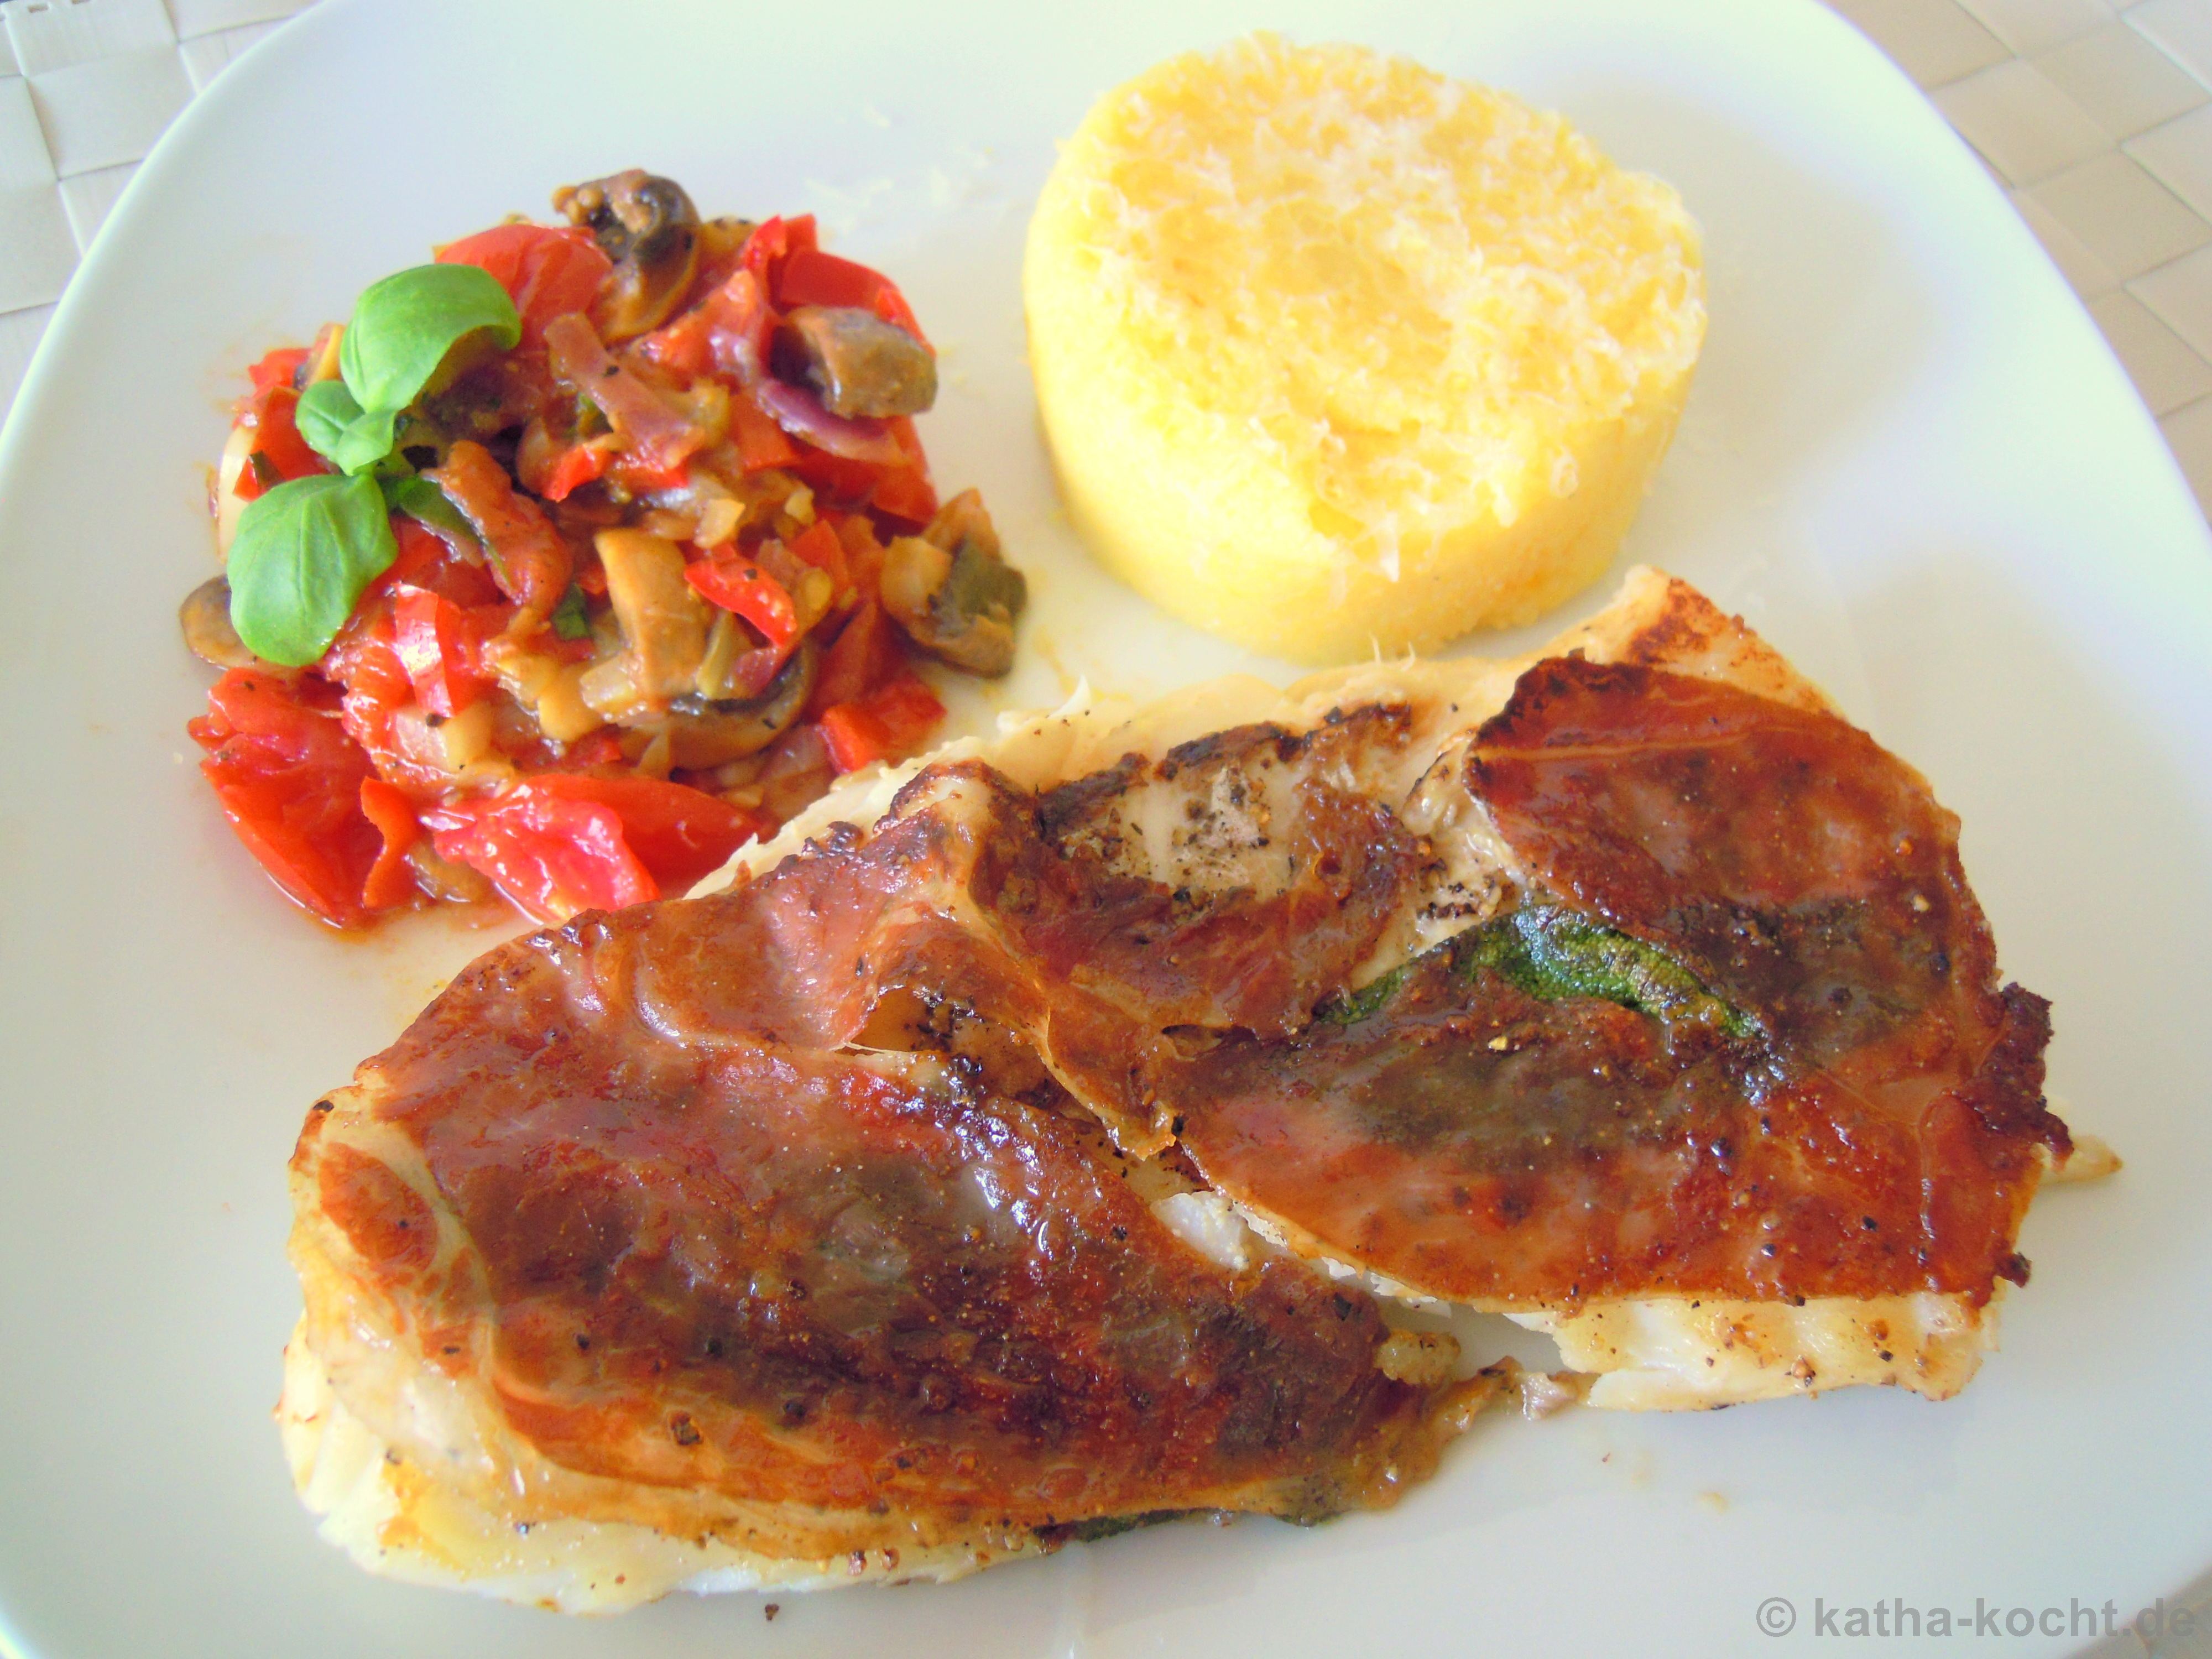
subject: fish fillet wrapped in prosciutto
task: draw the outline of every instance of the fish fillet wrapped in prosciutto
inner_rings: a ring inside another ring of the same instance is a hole
[[[1849,724],[1772,651],[1684,585],[1645,570],[1601,614],[1531,659],[1369,665],[1276,690],[1227,681],[1143,710],[1088,700],[848,785],[733,867],[720,890],[576,921],[491,951],[307,1121],[293,1166],[307,1316],[290,1350],[284,1419],[295,1473],[329,1534],[374,1569],[574,1607],[617,1606],[664,1590],[945,1576],[1164,1513],[1240,1510],[1304,1519],[1391,1501],[1510,1378],[1468,1368],[1408,1304],[1471,1305],[1551,1332],[1594,1405],[1699,1407],[1867,1382],[1951,1395],[1993,1341],[1997,1292],[2027,1278],[2015,1234],[2040,1177],[2072,1152],[2041,1091],[2047,1006],[2007,983],[1957,854],[1957,825],[1917,774]]]

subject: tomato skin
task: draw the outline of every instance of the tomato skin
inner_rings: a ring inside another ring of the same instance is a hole
[[[447,803],[425,814],[440,857],[477,869],[520,908],[541,924],[557,924],[584,909],[614,909],[657,898],[660,890],[624,841],[622,819],[611,808],[590,801],[562,799],[526,786],[487,803]]]
[[[431,714],[447,719],[465,712],[486,693],[491,682],[480,672],[473,621],[461,608],[435,592],[407,585],[392,589],[394,647],[420,704]]]
[[[489,802],[447,802],[426,813],[440,855],[479,870],[512,901],[540,922],[559,922],[585,908],[611,909],[657,898],[665,889],[681,890],[720,867],[738,846],[768,831],[767,820],[687,786],[637,776],[602,777],[559,773],[534,775],[510,793]]]
[[[443,246],[434,255],[439,263],[474,264],[489,273],[507,289],[520,316],[524,347],[542,346],[545,324],[567,313],[587,311],[613,264],[586,229],[516,223],[499,226]]]
[[[560,772],[534,775],[521,787],[560,799],[592,802],[614,811],[621,819],[626,842],[659,884],[670,890],[683,890],[721,866],[738,847],[773,829],[764,817],[685,785],[637,775],[604,777]]]
[[[287,896],[326,922],[342,928],[365,926],[374,908],[364,896],[386,838],[362,810],[361,786],[373,779],[368,757],[348,737],[336,709],[311,702],[310,683],[292,681],[256,668],[228,670],[209,692],[209,714],[189,723],[188,732],[208,752],[201,765],[238,837]]]

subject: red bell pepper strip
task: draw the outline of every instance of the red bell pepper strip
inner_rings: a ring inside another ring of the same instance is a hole
[[[747,474],[768,469],[791,467],[801,459],[801,451],[775,421],[745,396],[733,397],[730,407],[732,432],[744,470]]]
[[[347,736],[336,709],[307,702],[308,682],[294,682],[256,669],[229,670],[210,691],[209,714],[189,723],[188,732],[208,752],[201,765],[238,837],[288,896],[334,927],[364,926],[372,908],[364,894],[385,839],[362,809],[361,786],[373,778],[368,756]]]
[[[684,574],[689,584],[706,600],[744,619],[760,632],[769,646],[783,652],[795,643],[800,632],[795,603],[788,591],[775,577],[750,561],[704,559],[687,564]]]
[[[896,287],[879,273],[866,266],[816,249],[794,250],[782,263],[774,293],[776,305],[784,310],[806,305],[862,307],[920,339],[924,338],[912,311]]]
[[[861,702],[836,704],[823,712],[819,726],[839,774],[848,773],[874,762],[900,759],[918,751],[945,714],[945,708],[925,683],[909,671],[897,677]]]
[[[612,263],[586,229],[516,223],[498,226],[441,247],[434,255],[439,263],[475,264],[494,276],[510,293],[520,317],[523,347],[543,345],[545,325],[557,316],[589,310]]]
[[[407,854],[422,833],[411,802],[403,791],[377,777],[364,778],[359,788],[362,812],[381,836],[383,845],[363,884],[363,906],[372,911],[392,908],[410,900],[417,889]]]
[[[787,218],[775,216],[755,228],[740,253],[740,269],[754,276],[764,293],[772,297],[778,293],[782,269],[793,253],[815,251],[818,246],[816,222],[811,214]]]
[[[808,717],[817,719],[833,705],[856,703],[903,666],[895,632],[874,597],[865,597],[824,654],[808,705]]]
[[[611,457],[607,448],[577,443],[562,451],[555,460],[540,492],[547,499],[558,501],[566,500],[575,489],[605,475]]]
[[[843,593],[853,586],[853,576],[838,532],[828,518],[823,516],[788,544],[788,550],[801,561],[830,574],[838,593]]]

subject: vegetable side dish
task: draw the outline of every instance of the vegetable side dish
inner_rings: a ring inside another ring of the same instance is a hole
[[[702,221],[679,185],[636,170],[556,192],[565,225],[512,222],[458,241],[363,292],[349,322],[257,363],[216,478],[213,505],[226,571],[193,592],[179,613],[190,647],[224,672],[191,731],[222,807],[241,839],[286,894],[325,921],[346,928],[420,902],[506,897],[539,921],[678,892],[822,793],[836,775],[920,750],[945,711],[914,665],[917,653],[975,675],[1006,672],[1025,592],[973,490],[940,504],[911,420],[934,401],[935,356],[898,289],[876,271],[821,250],[811,217]]]

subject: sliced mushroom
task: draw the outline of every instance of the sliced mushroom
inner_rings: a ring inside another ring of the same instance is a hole
[[[659,704],[692,689],[706,649],[711,611],[685,579],[684,556],[677,543],[640,529],[617,528],[599,532],[593,541],[607,577],[608,594],[625,641],[629,675],[639,696]]]
[[[1005,674],[1012,665],[1014,645],[1013,623],[1026,604],[1026,579],[1003,561],[995,532],[976,492],[970,489],[945,505],[921,537],[899,537],[886,548],[880,580],[884,606],[918,647],[957,667],[987,677]]]
[[[555,192],[553,205],[574,223],[588,228],[616,267],[602,287],[592,316],[601,338],[612,344],[648,331],[663,323],[687,294],[699,267],[700,221],[693,203],[679,185],[636,168],[630,170]]]
[[[911,416],[931,409],[938,389],[934,353],[915,336],[862,307],[800,306],[785,318],[787,334],[800,361],[795,365],[832,414],[846,418]]]
[[[254,666],[259,659],[242,643],[229,617],[230,591],[226,576],[218,574],[191,591],[180,606],[179,615],[185,642],[195,654],[215,666],[227,669]]]
[[[769,745],[798,721],[812,691],[820,658],[813,641],[803,640],[773,681],[756,697],[740,700],[711,700],[694,692],[674,698],[664,728],[672,766],[690,770],[717,767],[754,754]]]

